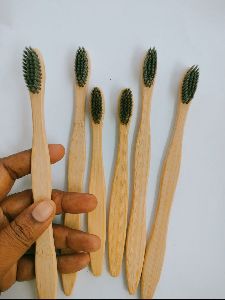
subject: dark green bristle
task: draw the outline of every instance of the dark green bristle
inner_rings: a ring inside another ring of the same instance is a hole
[[[96,87],[92,90],[91,95],[91,113],[93,121],[96,124],[100,124],[101,120],[102,120],[103,112],[103,101],[101,92],[99,88],[97,87]]]
[[[199,77],[199,67],[197,66],[192,66],[187,72],[184,78],[182,88],[182,101],[184,104],[188,104],[193,98],[195,94],[197,88]]]
[[[133,98],[132,91],[129,89],[124,89],[121,94],[120,101],[119,110],[119,114],[120,122],[125,125],[127,125],[128,124],[132,114],[133,102]]]
[[[88,55],[86,51],[83,47],[79,47],[77,51],[75,61],[75,71],[77,83],[80,87],[84,87],[87,81],[88,75]]]
[[[39,59],[38,55],[35,51],[35,50],[30,47],[26,47],[24,51],[23,58],[23,72],[25,81],[28,88],[30,92],[34,94],[38,94],[40,92],[41,88],[41,81],[42,77],[40,60]]]
[[[144,60],[143,69],[143,81],[145,86],[149,88],[151,87],[154,81],[156,73],[157,67],[157,52],[155,48],[150,48],[147,53]]]

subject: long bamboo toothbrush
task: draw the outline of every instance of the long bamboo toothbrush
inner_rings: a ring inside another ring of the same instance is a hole
[[[106,229],[106,203],[105,205],[106,192],[103,161],[102,150],[102,132],[103,122],[104,102],[103,95],[99,88],[92,89],[90,105],[91,105],[92,129],[93,136],[92,139],[92,155],[90,175],[89,189],[89,193],[93,194],[97,197],[98,201],[98,205],[95,211],[88,214],[88,229],[89,233],[99,236],[101,240],[101,248],[96,252],[91,254],[91,268],[94,275],[97,276],[101,275],[103,266],[104,255],[105,251]]]
[[[43,59],[38,49],[26,48],[24,52],[23,61],[23,69],[25,81],[30,93],[32,111],[33,127],[33,138],[31,163],[32,187],[34,201],[38,201],[42,199],[51,199],[52,186],[51,185],[51,172],[49,152],[45,130],[44,117],[44,101],[45,79],[45,68]],[[53,235],[52,224],[36,242],[36,254],[35,265],[36,279],[38,295],[40,299],[55,299],[57,296],[57,285],[58,281],[56,256]]]
[[[126,248],[126,270],[129,293],[134,294],[138,286],[141,275],[143,265],[146,242],[146,194],[149,174],[150,154],[150,112],[152,95],[157,66],[157,53],[154,47],[148,50],[143,64],[142,83],[142,106],[141,119],[137,136],[133,169],[134,173],[134,178],[131,214],[128,228]]]
[[[162,171],[158,201],[158,206],[154,223],[147,248],[145,258],[142,277],[142,285],[141,290],[143,299],[152,299],[160,277],[163,264],[166,247],[166,242],[168,227],[170,213],[174,195],[178,179],[181,161],[182,149],[182,143],[184,131],[184,127],[188,111],[189,111],[191,101],[193,98],[197,87],[199,76],[199,70],[197,66],[194,66],[189,69],[185,76],[182,84],[180,90],[175,126],[172,137],[164,163]]]
[[[69,154],[68,165],[68,191],[73,192],[83,192],[83,182],[85,169],[86,159],[85,129],[85,109],[87,92],[87,88],[89,76],[88,77],[89,69],[88,54],[84,48],[79,48],[76,54],[75,63],[75,73],[76,77],[75,94],[75,113],[74,117],[73,130],[71,138]],[[72,292],[76,278],[76,272],[71,274],[62,274],[62,278],[64,293],[69,296]],[[75,229],[80,229],[80,215],[66,214],[64,222],[66,226]],[[62,252],[66,254],[70,253],[69,249]]]
[[[129,193],[128,188],[128,137],[130,121],[131,115],[132,115],[133,99],[132,93],[130,89],[126,89],[121,92],[119,107],[119,142],[117,155],[117,159],[115,167],[110,203],[109,222],[108,234],[109,248],[109,262],[110,272],[112,276],[119,276],[121,269],[122,262],[123,258],[126,235],[127,224],[128,202]]]

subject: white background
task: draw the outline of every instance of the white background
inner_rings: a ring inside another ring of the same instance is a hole
[[[133,90],[135,102],[130,134],[130,148],[131,152],[140,103],[139,90],[139,80],[140,66],[145,51],[152,45],[158,49],[158,69],[151,114],[152,143],[151,170],[147,201],[147,224],[150,229],[158,188],[158,182],[163,155],[172,125],[177,97],[178,83],[185,69],[194,64],[200,64],[200,79],[199,86],[188,117],[184,138],[182,166],[171,216],[164,268],[155,297],[160,298],[225,298],[225,104],[225,1],[221,0],[147,0],[115,0],[111,1],[101,0],[41,0],[37,1],[19,0],[0,0],[0,134],[1,138],[0,157],[31,147],[32,130],[30,105],[22,74],[21,64],[23,48],[28,45],[40,48],[45,58],[47,76],[46,91],[46,128],[49,142],[68,145],[72,117],[73,101],[73,62],[76,49],[80,46],[86,47],[90,54],[92,67],[90,88],[98,84],[105,92],[106,106],[103,149],[107,187],[109,192],[117,134],[116,129],[117,98],[121,88],[129,87]],[[80,272],[73,298],[129,298],[124,273],[117,280],[110,277],[106,264],[104,274],[99,278],[93,278],[88,269]],[[5,298],[31,298],[35,296],[34,283],[17,284],[1,296]],[[53,183],[56,188],[66,189],[66,158],[53,168]],[[14,192],[30,187],[30,177],[26,177],[16,184]],[[87,142],[89,151],[89,126],[87,113]],[[59,286],[59,297],[64,298],[61,286]],[[88,180],[86,175],[86,188]]]

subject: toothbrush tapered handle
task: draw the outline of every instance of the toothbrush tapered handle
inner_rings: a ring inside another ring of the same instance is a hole
[[[98,205],[96,209],[92,212],[88,214],[88,232],[95,235],[99,237],[101,241],[101,248],[96,252],[90,254],[91,260],[91,268],[94,276],[99,276],[102,274],[104,257],[105,251],[106,229],[106,215],[105,192],[105,183],[103,177],[103,173],[99,170],[97,177],[91,173],[92,178],[99,178],[95,182],[95,180],[91,181],[90,186],[89,193],[93,194],[97,197],[98,201]]]
[[[118,150],[118,154],[112,188],[111,198],[110,202],[109,221],[108,235],[109,251],[109,262],[110,272],[113,277],[119,276],[121,269],[124,251],[125,242],[126,236],[127,223],[128,203],[128,178],[127,145],[127,126],[121,126],[120,135],[120,140]]]
[[[77,273],[71,273],[69,274],[62,274],[62,283],[64,292],[66,296],[70,296],[72,293],[77,276]],[[70,228],[79,230],[80,228],[80,215],[73,215],[68,213],[65,215],[64,224],[64,225]],[[62,249],[62,254],[71,254],[72,252],[72,251],[68,249],[64,249],[63,251]]]
[[[146,243],[146,194],[149,170],[150,156],[150,130],[149,119],[144,125],[140,127],[137,139],[135,152],[134,171],[134,181],[131,214],[128,229],[126,248],[126,271],[127,277],[128,287],[130,294],[134,294],[138,286],[141,275],[144,258],[145,249]]]
[[[52,224],[49,227],[37,241],[36,244],[36,254],[35,265],[36,279],[38,294],[39,299],[57,299],[57,286],[58,282],[57,265],[53,235]]]
[[[92,156],[89,187],[89,193],[95,195],[97,199],[98,203],[97,208],[92,212],[88,214],[88,233],[96,235],[101,239],[101,248],[96,252],[90,254],[91,258],[91,268],[94,276],[100,276],[102,272],[105,251],[106,229],[106,205],[105,201],[106,195],[106,190],[104,172],[102,153],[102,130],[101,126],[93,125],[93,133]]]
[[[145,258],[142,275],[141,286],[141,291],[142,299],[152,299],[154,295],[157,285],[159,281],[163,265],[166,247],[166,243],[168,222],[168,215],[163,215],[161,221],[157,220],[154,226],[153,232],[146,250]]]
[[[85,111],[86,91],[86,87],[82,88],[75,86],[75,113],[73,126],[73,130],[71,138],[69,153],[68,164],[68,192],[83,192],[83,184],[84,176],[86,161],[86,144],[85,121]],[[77,277],[77,273],[72,273],[70,274],[62,274],[62,282],[65,295],[68,296],[72,294],[73,288]],[[80,215],[69,214],[65,214],[64,225],[73,229],[80,230]],[[68,254],[72,252],[67,249],[62,251],[63,254]]]
[[[162,171],[158,201],[158,207],[156,213],[155,221],[152,230],[147,248],[145,258],[142,276],[142,283],[141,290],[143,299],[152,299],[160,277],[163,265],[166,247],[166,243],[169,219],[171,209],[179,175],[181,161],[183,132],[188,106],[181,103],[178,108],[177,118],[171,142],[164,162]]]
[[[37,287],[38,297],[41,299],[57,299],[57,289],[58,281],[57,264],[56,255],[54,242],[53,235],[52,224],[39,238],[36,243],[35,266],[36,281]],[[51,199],[51,189],[49,189],[48,193],[44,193],[38,197],[35,197],[35,190],[40,190],[39,185],[35,179],[35,173],[33,170],[32,174],[33,178],[32,180],[36,182],[32,184],[34,196],[34,201],[38,201],[44,199]],[[41,177],[40,184],[44,184],[46,177]],[[32,159],[34,162],[35,158]]]
[[[126,247],[126,274],[129,293],[133,294],[136,292],[141,276],[144,258],[146,242],[146,197],[150,164],[150,118],[151,102],[153,87],[148,88],[143,85],[142,90],[142,108],[141,119],[136,141],[133,171],[133,185],[132,202],[131,213],[128,227]]]
[[[80,111],[76,113],[80,113],[77,119],[75,115],[76,122],[74,123],[74,127],[70,147],[68,165],[68,192],[83,192],[83,181],[85,169],[86,157],[85,132],[84,114],[84,110]],[[69,296],[72,293],[75,282],[76,281],[77,273],[72,273],[70,274],[62,274],[62,282],[65,295]],[[65,214],[64,225],[70,228],[80,230],[80,215],[76,215],[67,213]],[[62,251],[63,254],[68,254],[72,252],[67,249]]]
[[[174,193],[176,186],[180,164],[179,154],[178,156],[170,157],[166,162],[164,169],[164,171],[167,176],[164,176],[161,182],[161,190],[159,196],[159,204],[158,208],[156,212],[156,218],[153,227],[149,242],[147,246],[144,263],[142,275],[141,290],[143,299],[152,299],[156,288],[159,281],[163,265],[164,258],[166,246],[166,241],[168,228],[169,216],[171,208]]]
[[[52,188],[51,181],[51,171],[49,151],[45,132],[44,123],[43,103],[42,94],[36,94],[31,96],[33,127],[33,139],[31,163],[32,187],[33,197],[34,201],[39,201],[45,199],[51,199]],[[57,264],[55,248],[53,236],[52,225],[50,225],[48,229],[43,233],[36,243],[35,269],[38,295],[40,299],[56,299],[57,295],[58,274],[57,273]]]

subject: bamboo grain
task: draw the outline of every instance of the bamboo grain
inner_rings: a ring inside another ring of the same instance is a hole
[[[159,281],[163,265],[166,248],[166,243],[168,228],[169,218],[177,183],[180,169],[182,150],[182,144],[185,121],[190,105],[191,104],[183,104],[179,98],[176,120],[174,130],[164,163],[161,176],[160,187],[158,198],[158,205],[155,218],[154,225],[153,225],[146,251],[144,264],[141,285],[142,299],[152,299]]]
[[[128,125],[124,125],[120,123],[119,136],[119,141],[117,157],[115,168],[110,201],[109,222],[108,234],[109,252],[109,266],[111,275],[115,277],[120,275],[123,258],[126,236],[127,223],[128,205],[128,198],[129,194],[128,187],[128,133],[129,129]]]
[[[45,131],[44,112],[44,98],[45,76],[45,69],[43,59],[39,51],[36,48],[35,51],[38,55],[40,60],[42,73],[42,86],[41,91],[37,94],[30,93],[32,111],[33,129],[32,155],[31,160],[32,188],[34,202],[46,199],[51,199],[52,188],[51,181],[51,170],[50,159],[47,140]],[[55,299],[57,295],[58,274],[57,273],[57,264],[53,234],[52,225],[50,225],[48,229],[43,233],[36,243],[35,270],[38,295],[40,299]]]
[[[98,201],[97,208],[92,212],[88,214],[88,233],[96,235],[101,239],[101,245],[100,249],[96,252],[90,254],[91,258],[91,266],[92,272],[94,276],[99,276],[102,274],[104,258],[105,251],[106,229],[106,190],[104,170],[102,150],[102,119],[100,124],[95,124],[92,119],[92,153],[90,174],[89,189],[89,193],[95,195]]]
[[[128,228],[126,246],[126,271],[128,287],[130,294],[134,294],[136,292],[140,279],[143,265],[146,242],[146,196],[149,173],[150,157],[150,114],[153,85],[150,89],[143,85],[142,88],[142,107],[141,118],[136,141],[134,162],[133,171],[134,172],[132,202],[131,213]]]
[[[70,145],[68,163],[68,192],[83,192],[83,185],[86,161],[86,150],[85,117],[85,109],[86,101],[87,87],[79,87],[77,84],[75,87],[75,105],[73,127]],[[62,282],[65,295],[69,296],[72,293],[77,276],[77,273],[73,273],[69,274],[62,274]],[[80,230],[80,215],[66,213],[64,220],[64,225],[73,229]],[[61,252],[64,254],[70,254],[71,250],[66,249]]]

